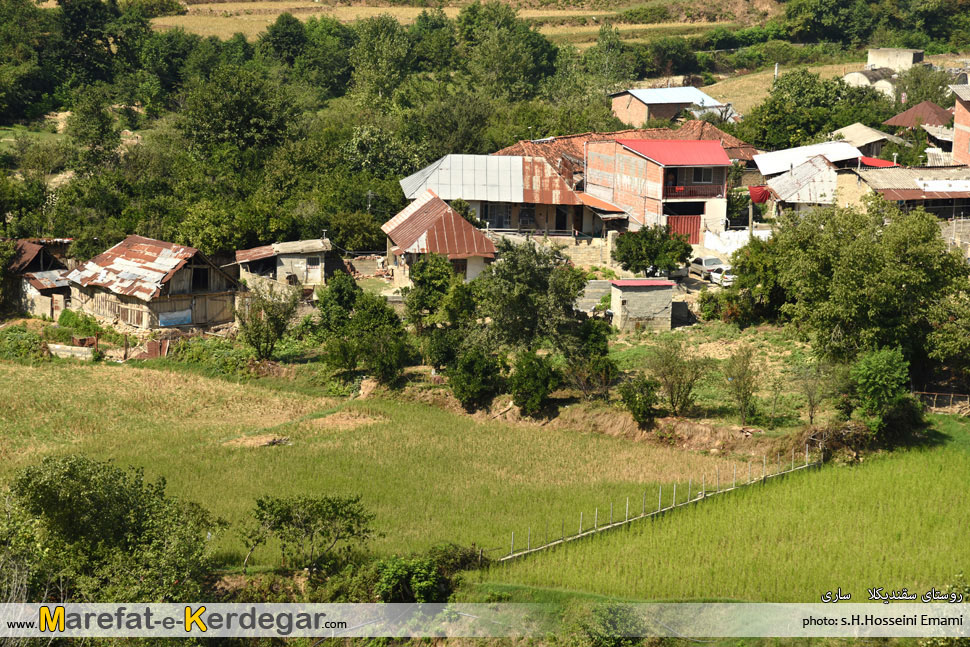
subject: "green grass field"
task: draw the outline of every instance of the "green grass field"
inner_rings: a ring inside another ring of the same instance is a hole
[[[528,600],[529,589],[592,593],[627,599],[672,600],[733,600],[787,602],[818,602],[821,593],[840,586],[857,601],[865,601],[868,586],[921,591],[948,584],[970,564],[970,546],[966,541],[966,529],[970,524],[970,494],[964,482],[970,471],[970,421],[964,418],[933,416],[934,429],[926,446],[868,458],[863,464],[851,467],[830,466],[796,474],[765,486],[746,489],[649,521],[497,567],[471,578],[479,589],[512,591]]]
[[[378,553],[409,553],[439,542],[475,543],[498,554],[508,550],[511,531],[523,545],[530,526],[536,542],[547,528],[556,533],[563,522],[577,523],[580,511],[591,521],[594,510],[646,491],[655,501],[658,485],[735,465],[732,460],[661,445],[532,424],[509,424],[453,413],[432,405],[378,397],[348,402],[314,395],[312,389],[284,390],[205,377],[191,373],[107,365],[77,365],[58,362],[32,367],[0,362],[0,393],[15,393],[0,411],[0,483],[19,468],[50,454],[79,453],[145,469],[147,476],[167,478],[170,493],[198,502],[234,524],[246,519],[256,497],[269,494],[360,494],[384,535],[372,545]],[[240,564],[244,548],[235,534],[227,533],[217,541],[222,561],[229,568]],[[254,554],[255,565],[271,566],[279,553],[268,547]],[[291,445],[260,446],[266,439],[287,436]]]

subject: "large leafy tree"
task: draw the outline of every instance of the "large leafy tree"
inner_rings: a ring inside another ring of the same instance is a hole
[[[558,341],[566,325],[573,320],[574,303],[584,288],[586,281],[584,274],[572,266],[561,251],[527,242],[517,245],[503,238],[497,245],[500,260],[488,266],[474,282],[481,314],[489,319],[489,333],[498,341],[512,346],[535,347],[545,340]]]
[[[927,355],[927,338],[932,329],[928,313],[966,282],[966,266],[956,253],[948,253],[936,217],[918,209],[907,213],[881,198],[869,198],[866,203],[866,211],[836,208],[818,209],[802,215],[787,214],[778,232],[780,277],[790,298],[781,310],[813,337],[815,348],[823,354],[836,358],[852,358],[862,351],[898,346],[913,363],[924,362]]]
[[[953,82],[953,77],[945,70],[938,70],[929,66],[917,65],[899,74],[894,86],[897,109],[902,110],[925,101],[931,101],[943,107],[950,107],[954,101],[953,96],[948,86]],[[902,102],[905,95],[905,103]]]
[[[737,128],[738,136],[754,145],[772,150],[798,146],[808,143],[819,135],[858,122],[875,127],[893,114],[892,104],[885,95],[869,87],[850,87],[840,79],[821,79],[818,75],[806,70],[797,70],[780,76],[774,82],[768,97],[751,111]]]
[[[356,25],[357,42],[350,51],[350,60],[352,67],[352,81],[354,90],[363,101],[389,100],[394,91],[404,80],[411,66],[411,47],[407,32],[399,22],[387,13],[379,16],[362,20]]]
[[[669,225],[644,227],[635,232],[622,233],[616,240],[616,246],[612,253],[614,260],[620,263],[623,269],[638,274],[642,273],[646,276],[656,276],[664,271],[669,271],[683,266],[689,259],[692,249],[685,235],[671,233]]]
[[[196,81],[187,93],[183,110],[179,113],[177,127],[189,141],[204,150],[210,151],[216,147],[227,146],[241,150],[258,150],[277,145],[283,141],[294,122],[297,112],[293,102],[285,89],[262,73],[247,67],[223,66],[215,70],[209,80]]]

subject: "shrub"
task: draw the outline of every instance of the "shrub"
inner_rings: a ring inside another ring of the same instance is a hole
[[[343,329],[347,322],[358,298],[363,292],[352,276],[345,272],[337,272],[328,281],[326,287],[317,289],[318,300],[317,307],[319,312],[320,326],[324,332],[335,333]]]
[[[241,340],[254,351],[257,360],[269,360],[277,343],[286,333],[299,303],[299,293],[296,289],[287,287],[279,289],[272,286],[266,287],[257,284],[252,289],[244,307],[237,310],[235,314],[238,321]]]
[[[741,424],[745,424],[752,411],[760,373],[756,361],[754,349],[749,344],[744,344],[735,351],[728,359],[724,367],[724,373],[727,383],[728,390],[738,406]]]
[[[604,398],[608,396],[610,386],[614,383],[619,375],[619,370],[613,360],[604,355],[580,355],[569,358],[563,370],[564,375],[568,383],[581,392],[585,399]]]
[[[859,408],[869,429],[875,433],[884,432],[891,417],[901,422],[913,421],[912,407],[906,402],[909,365],[898,348],[873,351],[861,355],[852,368],[851,375]],[[906,408],[912,409],[909,413],[905,413]]]
[[[173,345],[168,356],[173,361],[194,365],[223,376],[238,377],[251,374],[254,357],[250,350],[236,345],[229,340],[213,338],[194,337],[180,340]]]
[[[466,410],[471,411],[486,405],[500,392],[502,385],[501,364],[498,358],[477,347],[472,347],[460,353],[454,367],[449,370],[449,384],[455,396]]]
[[[659,413],[657,405],[660,401],[658,393],[660,383],[639,373],[632,378],[621,384],[618,389],[624,405],[641,428],[645,428],[651,425],[654,419]]]
[[[569,605],[564,614],[563,623],[566,633],[580,645],[595,647],[634,647],[643,643],[643,636],[648,630],[634,606],[617,603],[593,603],[577,601]]]
[[[24,325],[17,325],[0,329],[0,359],[15,360],[41,360],[47,357],[45,345],[40,335],[31,331]]]
[[[74,334],[78,336],[92,336],[104,332],[104,330],[93,316],[73,310],[65,309],[60,314],[57,322],[59,326],[73,330]]]
[[[456,588],[459,581],[458,574],[476,564],[478,555],[474,548],[464,548],[451,543],[433,546],[426,555],[403,558],[396,556],[381,560],[376,565],[377,580],[374,585],[375,592],[383,603],[403,603],[446,602]]]
[[[659,381],[663,389],[670,411],[675,415],[684,415],[694,402],[694,389],[707,370],[708,362],[689,351],[683,341],[671,335],[660,336],[657,344],[647,358],[647,368]]]
[[[383,326],[375,330],[367,332],[360,337],[356,344],[356,353],[359,358],[359,365],[380,383],[386,385],[392,385],[402,377],[404,368],[408,363],[410,349],[402,330],[388,326]]]
[[[514,364],[513,371],[508,380],[508,387],[515,405],[519,407],[522,414],[529,416],[536,416],[547,403],[549,395],[559,385],[559,377],[558,373],[547,358],[541,357],[531,351],[520,353]]]
[[[453,365],[457,355],[457,350],[460,344],[461,336],[457,330],[449,328],[439,328],[435,327],[427,330],[422,340],[422,353],[425,363],[437,369]]]

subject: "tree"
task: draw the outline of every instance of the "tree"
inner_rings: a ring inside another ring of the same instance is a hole
[[[785,5],[785,18],[792,37],[800,42],[837,42],[845,44],[858,44],[866,42],[874,24],[874,16],[866,0],[852,0],[845,2],[838,0],[792,0]]]
[[[456,280],[456,275],[447,257],[436,254],[426,254],[412,265],[410,274],[412,285],[405,295],[404,300],[406,316],[409,322],[415,325],[419,334],[425,328],[440,321],[439,312],[451,286],[452,282]]]
[[[72,78],[65,80],[73,87],[102,82],[109,82],[112,78],[113,67],[112,63],[113,55],[112,22],[118,18],[119,12],[117,4],[104,2],[100,0],[58,0],[60,29],[63,39],[64,50],[62,56],[72,73]]]
[[[515,405],[519,407],[522,414],[533,417],[537,415],[547,403],[550,394],[559,384],[559,375],[548,358],[539,356],[531,351],[526,351],[518,355],[514,363],[512,372],[508,379],[508,387]]]
[[[532,242],[515,244],[503,238],[497,246],[501,261],[489,265],[476,280],[475,288],[481,315],[490,319],[488,331],[499,342],[514,346],[533,347],[543,338],[558,340],[563,324],[573,319],[573,305],[585,286],[585,274],[571,266],[560,250],[539,246]]]
[[[500,361],[496,357],[477,346],[472,346],[460,352],[454,367],[448,371],[449,385],[456,398],[468,412],[485,406],[498,394],[503,384]]]
[[[299,293],[296,288],[268,286],[258,283],[250,287],[250,295],[242,308],[237,309],[236,314],[240,336],[245,344],[252,348],[258,360],[267,360],[271,358],[276,344],[287,333],[299,302]]]
[[[900,73],[894,84],[896,106],[900,111],[925,101],[930,101],[941,106],[946,106],[953,102],[953,96],[948,86],[954,82],[951,74],[945,70],[938,70],[928,65],[916,65]],[[905,95],[905,103],[902,101]]]
[[[690,351],[682,340],[673,335],[665,335],[660,337],[648,356],[646,364],[648,369],[661,384],[669,408],[672,414],[678,416],[684,415],[693,403],[695,387],[706,371],[707,363]]]
[[[356,23],[357,42],[350,51],[350,58],[353,88],[363,102],[389,100],[395,90],[404,79],[411,65],[410,42],[405,28],[394,18],[387,13],[379,16],[361,20]]]
[[[211,569],[211,532],[221,525],[198,506],[166,495],[164,481],[146,482],[141,470],[123,470],[107,462],[101,462],[80,456],[47,457],[42,463],[24,469],[17,474],[11,486],[16,505],[38,524],[36,540],[44,559],[32,567],[56,574],[62,581],[68,597],[78,602],[104,602],[121,599],[133,602],[176,601],[195,601],[203,592],[202,582]],[[41,592],[32,591],[31,600]]]
[[[308,41],[306,30],[302,22],[289,13],[281,13],[273,23],[268,26],[259,39],[258,45],[271,56],[286,65],[292,66],[304,50]]]
[[[636,55],[620,38],[619,30],[612,25],[604,23],[601,27],[595,45],[586,50],[583,55],[583,63],[589,73],[597,77],[605,89],[615,88],[635,78],[636,72]]]
[[[106,88],[103,86],[83,88],[76,93],[75,109],[68,120],[68,132],[73,143],[81,149],[78,158],[78,169],[86,173],[91,173],[117,161],[118,157],[117,150],[120,144],[120,135],[114,125],[114,119],[109,109],[110,104]]]
[[[293,568],[305,568],[318,567],[333,558],[333,553],[341,543],[345,552],[360,548],[376,534],[371,525],[375,516],[366,511],[359,496],[304,496],[287,497],[267,496],[257,499],[252,515],[255,523],[244,532],[249,551],[244,561],[244,568],[253,551],[269,537],[274,537],[280,542],[282,564]]]
[[[347,324],[359,296],[364,292],[348,272],[335,272],[324,287],[317,290],[318,299],[317,306],[319,313],[320,326],[324,332],[335,334],[341,332]]]
[[[187,92],[183,108],[175,123],[186,139],[208,152],[219,146],[229,146],[241,151],[252,149],[258,150],[276,145],[283,141],[296,116],[295,106],[283,88],[260,73],[249,68],[223,65],[214,71],[210,79],[195,81]]]
[[[964,290],[949,295],[935,304],[929,313],[931,330],[927,338],[929,356],[955,371],[966,384],[970,384],[970,295]]]
[[[374,215],[361,211],[354,212],[341,212],[330,216],[328,233],[335,244],[344,250],[359,251],[377,251],[386,245],[386,236],[380,228],[380,224]]]
[[[756,392],[758,388],[760,371],[756,362],[754,348],[747,344],[742,344],[727,360],[723,370],[729,392],[738,406],[741,424],[745,425],[753,410]]]
[[[17,255],[14,241],[5,239],[0,239],[0,311],[5,311],[18,305],[15,302],[20,293],[20,288],[19,284],[20,278],[12,273],[9,266]]]
[[[641,428],[648,428],[659,413],[657,406],[660,401],[658,393],[660,386],[659,382],[639,373],[620,385],[618,389],[623,403],[634,419]]]
[[[814,348],[826,358],[851,359],[862,351],[899,346],[910,360],[924,365],[928,351],[927,338],[931,330],[927,316],[934,306],[966,284],[966,265],[957,254],[947,252],[936,217],[920,209],[904,212],[895,205],[880,198],[866,198],[865,211],[839,208],[818,209],[805,214],[785,215],[776,233],[778,237],[780,278],[790,298],[782,307],[782,313],[812,336]]]
[[[685,265],[690,257],[692,249],[685,235],[672,233],[668,225],[644,227],[634,232],[626,232],[617,237],[615,248],[612,253],[613,259],[621,264],[622,269],[638,274],[642,273],[646,276],[656,276],[664,271],[669,271]]]
[[[875,433],[884,432],[892,415],[903,405],[908,395],[907,386],[909,382],[909,365],[899,348],[887,348],[863,353],[852,367],[851,374],[860,410],[866,418],[867,426]]]
[[[805,399],[806,412],[810,426],[814,425],[814,420],[822,401],[826,398],[830,380],[829,373],[824,365],[816,359],[799,362],[791,369],[790,374],[795,387]]]

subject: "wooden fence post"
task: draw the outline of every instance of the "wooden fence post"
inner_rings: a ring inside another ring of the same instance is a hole
[[[625,521],[629,521],[629,497],[627,497],[626,500],[626,506]]]
[[[716,466],[716,488],[715,493],[719,493],[719,468],[720,467]]]
[[[808,466],[809,462],[809,447],[808,443],[806,443],[805,448],[805,465]]]
[[[687,500],[688,502],[692,500],[691,498],[692,490],[692,481],[689,477],[688,491],[688,495]]]
[[[658,498],[658,513],[662,508],[662,484],[659,489]]]
[[[676,499],[676,481],[673,486],[673,499],[671,508],[676,507],[677,504]]]
[[[792,447],[791,460],[791,469],[794,470],[795,463],[794,460],[794,450]]]
[[[761,481],[763,484],[768,477],[768,454],[763,454],[762,458],[764,462],[761,465]]]
[[[598,529],[598,507],[594,509],[594,531]]]
[[[733,478],[732,489],[736,488],[736,471],[737,473],[736,466],[736,462],[733,467],[734,467],[733,472]]]
[[[706,498],[706,475],[702,476],[702,485],[701,498]]]
[[[510,553],[508,554],[512,555],[514,552],[514,530],[511,535]]]
[[[528,527],[527,542],[527,550],[531,550],[531,526]]]

